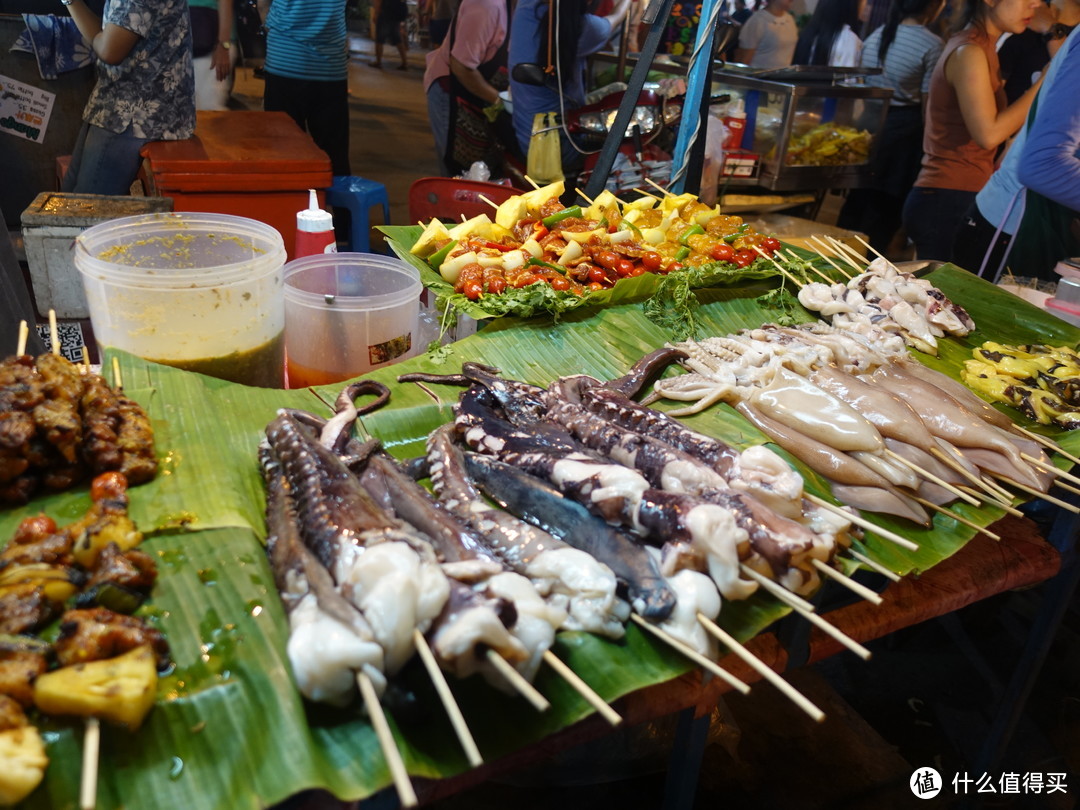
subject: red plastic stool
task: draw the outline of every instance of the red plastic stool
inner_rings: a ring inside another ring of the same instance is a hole
[[[492,214],[493,209],[481,196],[497,204],[524,192],[509,186],[493,183],[441,177],[425,177],[412,182],[409,193],[409,207],[411,224],[436,218],[447,220],[458,220],[463,214],[467,219],[483,213]]]

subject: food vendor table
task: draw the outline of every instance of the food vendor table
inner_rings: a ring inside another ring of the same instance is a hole
[[[329,157],[286,113],[255,111],[198,111],[194,137],[185,140],[153,142],[143,148],[144,165],[142,175],[149,195],[173,198],[175,212],[190,211],[229,214],[259,220],[277,229],[284,239],[288,256],[293,258],[296,223],[296,212],[308,207],[308,189],[325,189],[333,182]]]

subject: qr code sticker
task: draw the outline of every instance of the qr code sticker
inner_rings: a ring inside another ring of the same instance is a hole
[[[83,363],[84,340],[81,326],[78,322],[57,323],[57,331],[60,343],[60,352],[65,358],[74,363]],[[49,326],[38,324],[36,329],[45,347],[46,352],[52,352],[52,344]]]

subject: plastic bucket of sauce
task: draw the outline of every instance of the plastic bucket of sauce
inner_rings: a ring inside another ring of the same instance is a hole
[[[101,348],[115,347],[149,360],[235,382],[262,387],[284,386],[284,327],[283,268],[286,257],[282,236],[272,227],[248,218],[208,213],[168,213],[121,218],[90,227],[76,239],[74,262],[82,277],[95,336]]]
[[[412,356],[422,347],[415,345],[422,287],[417,270],[399,259],[369,253],[330,253],[297,259],[285,265],[285,336],[289,388],[295,388],[339,382]]]

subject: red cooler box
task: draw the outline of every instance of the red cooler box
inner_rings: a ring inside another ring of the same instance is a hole
[[[332,175],[330,159],[285,112],[239,111],[199,111],[195,132],[191,139],[148,143],[142,150],[144,160],[142,176],[148,195],[173,197],[175,211],[220,213],[246,217],[269,224],[281,233],[289,258],[293,258],[297,211],[308,207],[308,189],[322,190],[330,186]]]

